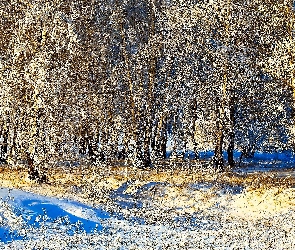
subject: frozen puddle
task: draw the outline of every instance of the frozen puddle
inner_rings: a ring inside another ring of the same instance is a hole
[[[110,217],[107,213],[99,209],[87,206],[78,202],[42,196],[18,190],[13,190],[5,188],[0,188],[0,242],[8,242],[14,240],[22,239],[28,236],[27,233],[36,229],[46,226],[48,229],[57,227],[69,235],[72,235],[78,232],[83,232],[90,233],[95,231],[99,231],[103,228],[100,223],[100,219],[106,219]]]

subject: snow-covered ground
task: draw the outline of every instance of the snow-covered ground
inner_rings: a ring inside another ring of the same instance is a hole
[[[73,235],[77,232],[84,231],[88,233],[101,230],[102,228],[99,220],[109,218],[108,213],[96,208],[90,207],[74,201],[63,200],[51,197],[47,197],[14,189],[0,188],[0,242],[7,243],[16,240],[23,240],[35,238],[35,232],[33,235],[32,232],[43,230],[43,229],[48,227],[45,233],[50,233],[54,229],[58,228],[65,233],[69,235]]]
[[[101,209],[88,206],[77,202],[38,195],[26,192],[4,188],[0,189],[0,249],[295,249],[295,216],[293,211],[289,210],[280,211],[265,218],[261,216],[254,220],[250,214],[245,213],[244,216],[235,216],[235,208],[239,208],[235,201],[252,198],[245,195],[243,189],[223,187],[214,190],[217,194],[214,205],[206,208],[200,204],[200,209],[192,213],[178,213],[174,210],[169,210],[169,208],[152,206],[148,207],[139,192],[144,192],[148,186],[133,194],[127,191],[128,183],[113,193],[112,198],[122,210],[129,211],[137,210],[137,219],[131,216],[120,216],[120,213],[107,213]],[[212,184],[198,184],[190,187],[192,192],[204,192],[212,188]],[[128,207],[129,202],[136,200],[142,205],[137,208]],[[228,206],[233,203],[237,206]]]

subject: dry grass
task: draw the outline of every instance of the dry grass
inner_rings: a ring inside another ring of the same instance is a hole
[[[242,194],[238,195],[231,203],[231,211],[233,215],[240,216],[246,218],[250,218],[255,219],[263,217],[270,217],[277,214],[288,212],[289,209],[293,209],[295,204],[295,188],[270,187],[267,189],[263,188],[248,190]]]
[[[153,202],[159,207],[165,209],[175,209],[182,208],[181,211],[187,213],[191,213],[211,207],[217,202],[222,203],[234,214],[238,216],[256,218],[286,211],[295,205],[294,178],[278,178],[272,173],[260,173],[244,175],[239,175],[229,171],[218,174],[203,168],[195,169],[153,169],[143,170],[130,167],[115,166],[111,167],[86,167],[80,168],[76,167],[71,169],[67,168],[57,167],[46,170],[49,184],[38,184],[37,182],[29,180],[26,168],[21,167],[13,168],[5,166],[1,166],[0,171],[1,186],[20,189],[46,195],[73,199],[90,204],[103,204],[110,201],[109,194],[118,188],[128,181],[131,181],[124,193],[133,195],[144,185],[151,182],[164,183],[164,195],[160,195],[160,192],[155,192],[148,194],[153,197]],[[216,185],[242,186],[246,191],[241,194],[228,196],[220,198],[216,193]],[[213,187],[206,190],[191,190],[190,185],[195,183],[213,183]]]

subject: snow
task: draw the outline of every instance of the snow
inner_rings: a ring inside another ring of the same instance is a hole
[[[295,191],[291,188],[284,190],[273,189],[258,191],[245,190],[239,186],[217,186],[211,183],[201,182],[190,185],[182,192],[176,187],[159,182],[141,183],[135,181],[126,183],[114,191],[110,197],[119,208],[119,213],[108,213],[99,208],[92,207],[75,201],[43,196],[18,190],[4,188],[0,189],[0,249],[283,249],[295,249],[294,210],[290,209],[294,204]],[[158,198],[160,202],[156,206],[150,203],[150,206],[145,206],[150,189],[156,187],[163,191],[163,197]]]
[[[87,233],[103,229],[100,223],[101,219],[109,218],[108,213],[96,208],[92,208],[78,202],[59,199],[51,197],[40,196],[35,194],[13,189],[1,188],[0,193],[1,202],[0,205],[0,226],[1,230],[0,241],[6,243],[12,240],[21,238],[21,232],[32,227],[39,228],[42,222],[48,225],[53,223],[62,225],[58,221],[66,220],[68,224],[74,225],[78,224]],[[15,232],[15,236],[12,238],[9,232]],[[71,227],[64,228],[69,232],[72,230]]]

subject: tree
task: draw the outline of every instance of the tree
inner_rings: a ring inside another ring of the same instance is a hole
[[[165,159],[170,138],[174,152],[179,158],[193,151],[197,157],[199,151],[215,150],[214,162],[217,168],[224,169],[224,151],[228,153],[227,164],[234,166],[234,150],[243,151],[244,156],[252,156],[256,150],[279,150],[289,147],[292,136],[289,132],[293,118],[291,91],[293,85],[293,24],[294,14],[287,2],[229,0],[225,1],[158,1],[154,0],[136,1],[83,1],[64,1],[44,5],[29,1],[25,3],[15,2],[2,6],[1,32],[0,99],[0,133],[1,161],[16,164],[25,161],[37,167],[44,163],[86,161],[94,164],[126,158],[138,167],[146,167]],[[5,13],[15,13],[8,17]],[[274,62],[281,66],[276,68]]]

